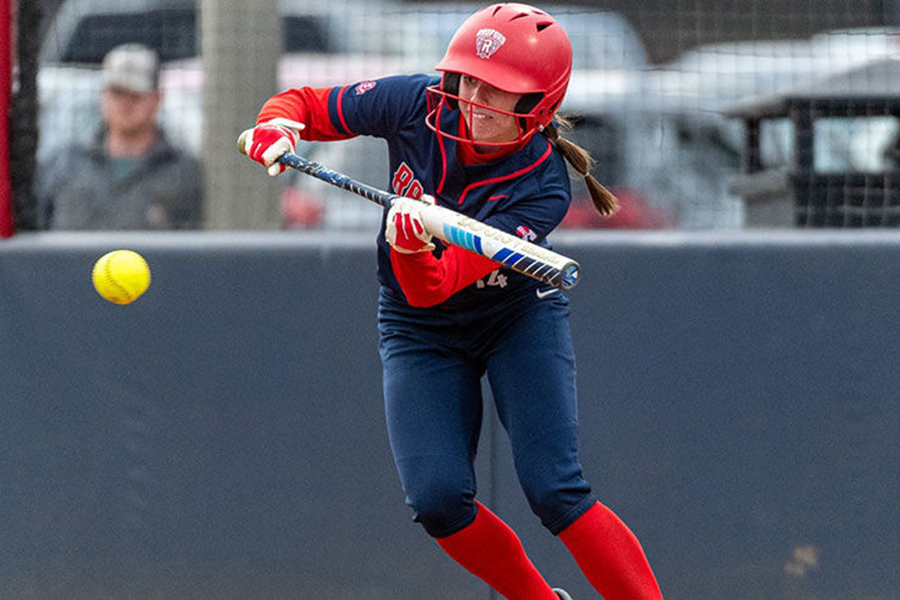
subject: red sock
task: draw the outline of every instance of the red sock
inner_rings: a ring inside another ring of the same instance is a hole
[[[638,540],[626,525],[608,508],[598,502],[557,536],[568,548],[591,585],[607,600],[662,600],[662,596],[657,582]]]
[[[446,537],[436,539],[437,543],[457,562],[507,599],[512,600],[558,600],[558,596],[552,590],[528,558],[518,537],[509,526],[477,501],[478,512],[473,523],[456,533]]]

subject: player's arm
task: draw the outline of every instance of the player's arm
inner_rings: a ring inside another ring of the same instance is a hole
[[[439,259],[432,254],[431,234],[424,227],[416,201],[400,198],[394,202],[388,214],[385,236],[391,248],[391,262],[394,273],[409,303],[414,306],[427,307],[442,303],[459,291],[481,279],[502,265],[499,263],[456,246],[448,246]],[[535,238],[531,241],[539,242],[562,221],[569,202],[569,194],[563,190],[549,190],[539,197],[518,202],[508,210],[492,215],[485,223],[514,235],[521,228],[534,233]],[[434,201],[427,194],[423,199]]]
[[[500,267],[499,263],[456,246],[448,246],[439,259],[430,252],[418,252],[414,254],[402,254],[393,249],[391,253],[391,262],[394,273],[410,305],[418,307],[428,307],[435,306],[447,300],[454,294],[481,279]]]
[[[330,141],[352,138],[353,134],[338,132],[332,124],[329,115],[329,96],[335,93],[335,88],[315,88],[305,87],[287,90],[268,99],[261,109],[256,120],[256,126],[246,132],[246,155],[267,167],[270,175],[278,175],[287,168],[276,161],[285,152],[293,152],[297,143],[301,139],[319,141]]]
[[[240,135],[245,139],[244,148],[248,156],[270,168],[270,174],[279,174],[285,168],[276,160],[286,152],[292,152],[299,139],[314,141],[331,141],[349,139],[359,135],[386,136],[399,130],[417,107],[417,98],[431,81],[428,76],[394,76],[376,80],[371,80],[356,85],[325,88],[300,87],[283,91],[266,101],[258,114],[256,127]]]
[[[397,198],[393,203],[387,217],[385,236],[391,248],[391,266],[409,305],[425,308],[440,304],[462,289],[471,285],[500,267],[500,263],[456,246],[448,246],[439,258],[432,254],[435,245],[431,243],[432,237],[423,224],[420,211],[421,203],[407,198]],[[433,204],[434,198],[426,195],[422,199]]]
[[[410,305],[420,307],[434,306],[443,302],[462,289],[467,287],[499,267],[499,263],[456,246],[448,246],[439,259],[432,254],[433,247],[432,236],[425,228],[420,213],[421,202],[404,198],[395,199],[388,214],[385,236],[391,248],[391,262],[394,273]],[[423,196],[424,201],[434,201],[430,196]]]
[[[302,139],[312,141],[333,141],[349,139],[356,136],[352,133],[338,131],[333,124],[328,104],[341,95],[344,88],[336,87],[318,88],[303,87],[286,90],[268,99],[260,110],[256,120],[257,125],[279,118],[286,119],[306,125],[299,134]]]

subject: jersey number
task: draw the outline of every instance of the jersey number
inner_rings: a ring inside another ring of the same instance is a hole
[[[486,281],[483,279],[476,280],[476,288],[481,289],[487,286],[498,286],[502,288],[505,288],[507,284],[507,276],[500,273],[500,269],[496,269],[489,274]]]

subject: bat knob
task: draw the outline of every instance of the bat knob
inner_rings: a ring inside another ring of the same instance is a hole
[[[253,128],[251,128],[243,131],[239,136],[237,140],[237,145],[238,149],[241,154],[247,154],[247,142],[250,138],[252,134]]]
[[[573,261],[564,267],[561,272],[561,287],[565,290],[571,289],[578,283],[580,272],[580,265]]]

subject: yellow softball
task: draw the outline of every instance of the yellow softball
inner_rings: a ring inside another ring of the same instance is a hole
[[[151,276],[149,267],[145,259],[139,254],[133,251],[121,249],[110,252],[97,259],[92,272],[93,285],[101,297],[115,304],[129,304],[133,302],[145,292],[150,284]]]

